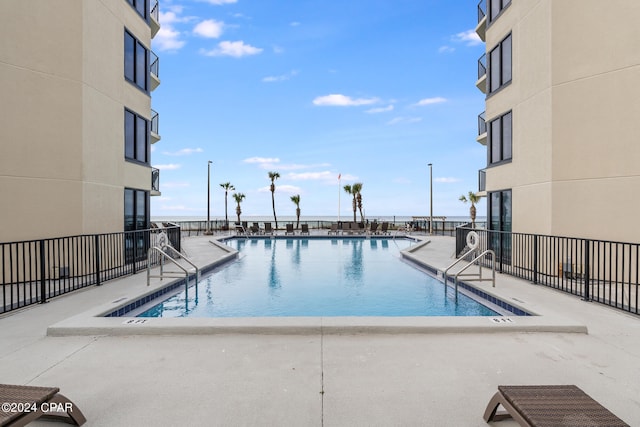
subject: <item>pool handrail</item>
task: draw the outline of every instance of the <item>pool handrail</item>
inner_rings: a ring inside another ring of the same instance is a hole
[[[154,246],[149,249],[147,257],[149,261],[154,251],[161,255],[160,264],[160,275],[151,275],[151,266],[150,262],[148,263],[147,272],[147,286],[150,286],[150,278],[160,278],[162,281],[164,277],[177,278],[183,277],[181,273],[177,272],[164,272],[164,258],[168,259],[180,269],[184,272],[184,277],[189,278],[189,270],[188,270],[180,264],[170,255],[166,252],[173,252],[174,256],[183,258],[185,261],[195,269],[195,278],[197,283],[199,276],[199,269],[193,262],[170,245],[163,246],[165,247]]]
[[[492,280],[492,287],[495,287],[495,270],[496,260],[495,251],[488,249],[476,256],[454,275],[454,281],[455,297],[457,302],[458,290],[458,278],[462,276],[473,277],[478,277],[474,279],[465,279],[468,281],[477,281]],[[490,254],[492,257],[492,261],[491,265],[492,273],[491,279],[484,279],[482,276],[482,263],[478,263],[479,271],[478,273],[461,274],[483,257]],[[447,284],[447,274],[448,270],[461,261],[468,255],[477,250],[474,248],[468,251],[446,269],[444,273],[444,283]]]

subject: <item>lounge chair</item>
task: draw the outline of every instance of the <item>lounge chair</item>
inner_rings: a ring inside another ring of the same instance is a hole
[[[246,228],[241,224],[236,222],[235,224],[236,234],[239,235],[246,235]]]
[[[274,232],[273,228],[272,227],[271,223],[264,222],[264,234],[271,234],[271,236]]]
[[[484,414],[485,422],[496,421],[508,418],[512,418],[522,426],[557,426],[580,427],[587,426],[630,427],[608,410],[590,397],[575,385],[538,385],[526,386],[499,386],[498,391],[490,401]],[[497,412],[499,404],[505,408],[506,412]]]
[[[302,224],[300,234],[305,234],[309,235],[309,229],[308,224]]]
[[[379,225],[377,222],[372,222],[370,226],[370,233],[373,234],[377,234],[377,230]]]
[[[338,229],[338,224],[336,223],[332,223],[331,226],[330,230],[328,231],[328,235],[334,234],[337,235],[339,230]]]
[[[293,224],[286,224],[286,228],[285,235],[292,234],[290,235],[295,235],[294,229],[293,228]]]
[[[261,231],[257,222],[254,222],[252,226],[250,228],[251,233],[254,234],[260,234]]]
[[[390,234],[388,230],[389,226],[389,223],[387,222],[383,222],[381,225],[381,227],[380,234],[385,235],[386,235]]]
[[[0,401],[3,405],[0,411],[0,426],[24,426],[33,421],[40,418],[60,421],[79,426],[85,423],[86,419],[76,405],[63,395],[59,393],[59,387],[43,387],[0,384]],[[25,404],[29,405],[29,412],[20,412],[17,408],[24,408]],[[15,403],[16,410],[11,409]]]

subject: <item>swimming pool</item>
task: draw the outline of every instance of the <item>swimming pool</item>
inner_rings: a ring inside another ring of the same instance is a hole
[[[465,295],[459,295],[457,302],[451,289],[447,292],[443,283],[401,259],[400,251],[415,243],[410,240],[381,238],[298,238],[278,239],[262,238],[246,239],[231,239],[226,243],[239,251],[239,259],[220,267],[201,279],[198,285],[185,289],[139,314],[138,317],[240,317],[339,316],[497,316],[497,312]]]

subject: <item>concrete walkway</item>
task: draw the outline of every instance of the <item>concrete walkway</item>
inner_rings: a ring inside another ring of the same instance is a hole
[[[546,288],[500,275],[494,292],[531,310],[587,326],[588,333],[472,332],[374,334],[364,333],[248,334],[84,336],[47,337],[47,328],[96,306],[107,304],[146,288],[146,277],[142,273],[59,298],[0,318],[0,383],[58,386],[84,413],[90,426],[486,426],[481,414],[499,384],[575,384],[632,426],[640,423],[640,318]],[[452,261],[454,239],[447,237],[430,237],[431,242],[413,254],[422,261],[441,270]],[[226,254],[203,237],[184,239],[184,249],[202,266]],[[513,421],[501,421],[495,426],[515,426]],[[33,425],[53,425],[42,421]]]

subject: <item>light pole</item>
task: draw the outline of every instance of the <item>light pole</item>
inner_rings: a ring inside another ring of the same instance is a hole
[[[210,174],[212,161],[208,160],[208,177],[207,198],[207,229],[205,232],[205,234],[209,235],[213,234],[210,223]]]
[[[432,163],[428,164],[430,171],[430,214],[429,229],[429,233],[431,236],[433,230],[432,226],[433,218],[433,196],[432,175]]]

